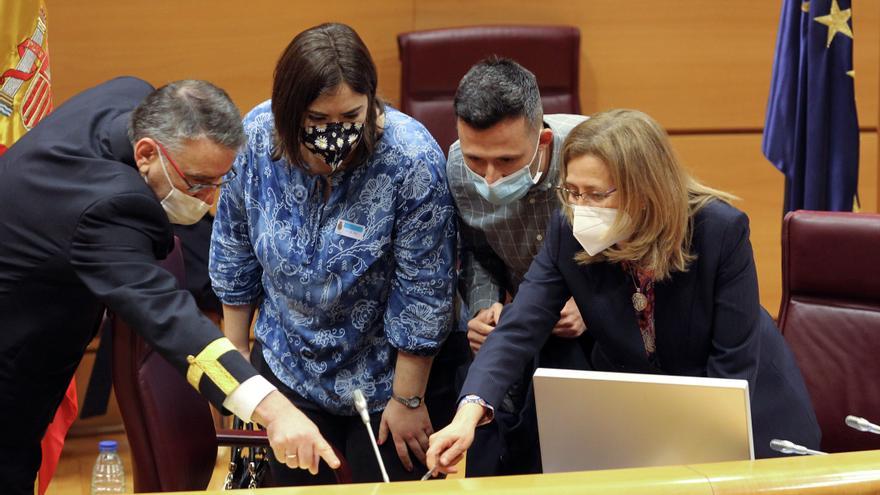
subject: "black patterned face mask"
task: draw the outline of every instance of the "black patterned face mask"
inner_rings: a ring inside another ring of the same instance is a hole
[[[342,122],[332,122],[321,125],[305,127],[302,132],[302,141],[306,148],[323,159],[331,169],[331,172],[335,172],[352,150],[361,136],[362,123]]]

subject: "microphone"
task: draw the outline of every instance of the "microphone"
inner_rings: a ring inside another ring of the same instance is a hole
[[[848,415],[845,419],[846,425],[852,428],[863,432],[867,432],[875,434],[880,434],[880,426],[874,424],[867,420],[863,418],[851,415]]]
[[[354,405],[362,420],[367,429],[372,446],[381,471],[382,477],[385,483],[389,483],[390,481],[373,432],[370,423],[369,413],[367,409],[367,402],[365,397],[360,389],[355,389],[353,392]]]
[[[810,449],[804,446],[796,444],[790,441],[786,440],[772,439],[770,442],[770,447],[772,450],[786,454],[809,455],[827,455],[826,452]]]

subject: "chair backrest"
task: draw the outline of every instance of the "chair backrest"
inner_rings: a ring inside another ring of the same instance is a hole
[[[833,452],[880,449],[880,436],[856,431],[847,427],[843,421],[849,413],[880,423],[880,388],[877,384],[880,377],[880,215],[839,212],[796,211],[785,216],[782,239],[783,294],[779,324],[785,338],[794,353],[804,376],[822,431],[822,450]]]
[[[577,28],[568,26],[507,26],[500,25],[452,28],[403,33],[398,35],[399,54],[401,62],[401,110],[423,123],[437,141],[444,153],[457,138],[453,105],[454,94],[462,77],[473,64],[490,55],[512,58],[535,74],[541,93],[544,113],[580,113],[579,90],[579,57],[580,33]]]
[[[164,358],[157,353],[119,317],[113,317],[113,380],[117,399],[132,452],[134,476],[134,488],[136,492],[183,491],[203,490],[207,487],[216,461],[217,442],[209,405]],[[183,286],[184,265],[179,240],[175,238],[175,249],[160,265],[177,277],[179,286]]]

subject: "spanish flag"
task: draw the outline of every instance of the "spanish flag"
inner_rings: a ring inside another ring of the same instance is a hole
[[[28,130],[35,126],[52,108],[52,97],[50,83],[46,7],[44,0],[4,0],[0,5],[0,155]]]
[[[52,96],[50,82],[50,68],[48,52],[47,15],[45,0],[5,0],[0,3],[0,155],[52,110]],[[38,478],[38,494],[43,495],[57,467],[66,434],[77,415],[77,399],[75,382],[72,381],[59,408],[42,441],[42,462]]]

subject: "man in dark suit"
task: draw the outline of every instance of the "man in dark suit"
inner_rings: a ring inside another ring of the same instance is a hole
[[[135,78],[119,78],[81,93],[53,112],[0,157],[0,361],[0,412],[3,432],[0,436],[0,485],[4,494],[32,493],[34,479],[40,463],[40,441],[98,325],[105,307],[122,317],[182,373],[191,385],[215,404],[266,426],[276,455],[293,467],[316,469],[318,455],[334,467],[339,463],[315,426],[266,381],[260,377],[211,322],[200,314],[190,294],[177,288],[173,276],[155,264],[173,248],[172,222],[183,224],[198,222],[210,206],[244,139],[238,111],[223,90],[203,81],[180,81],[155,90],[148,84]]]

